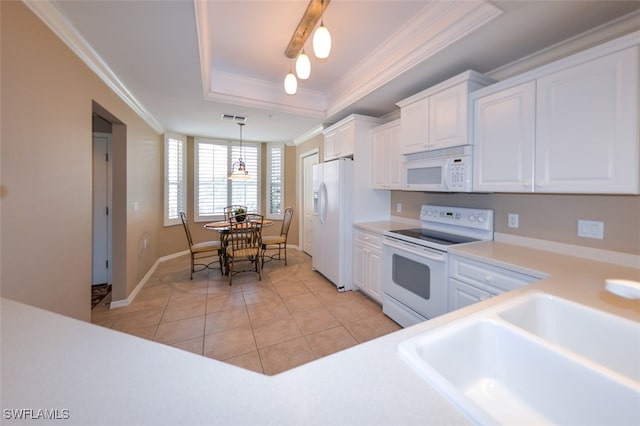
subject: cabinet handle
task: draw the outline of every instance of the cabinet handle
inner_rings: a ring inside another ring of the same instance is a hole
[[[488,282],[492,281],[492,277],[490,276],[486,276],[484,279],[484,281]]]

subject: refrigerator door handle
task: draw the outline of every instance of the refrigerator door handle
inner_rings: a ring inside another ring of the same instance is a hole
[[[326,219],[326,207],[327,189],[326,185],[323,181],[320,185],[319,190],[319,219],[321,224],[324,224]]]

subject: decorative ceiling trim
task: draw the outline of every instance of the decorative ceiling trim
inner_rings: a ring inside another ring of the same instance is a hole
[[[484,25],[501,14],[501,10],[487,2],[463,1],[431,2],[410,21],[388,39],[374,52],[354,67],[337,84],[329,93],[327,116],[332,116],[419,64],[453,43]]]
[[[212,71],[212,48],[210,44],[208,16],[209,2],[195,0],[194,4],[203,93],[204,100],[227,103],[246,107],[264,109],[272,111],[323,119],[326,117],[326,97],[319,92],[301,89],[294,98],[283,93],[281,83],[276,83],[219,71]]]
[[[54,3],[35,0],[22,0],[25,5],[53,31],[80,59],[138,115],[159,134],[163,134],[165,130],[162,126],[133,95],[111,69],[60,11]]]
[[[277,112],[281,112],[316,118],[324,118],[326,107],[325,96],[321,93],[309,90],[300,90],[295,97],[290,96],[283,92],[281,85],[263,80],[246,77],[235,74],[213,71],[211,75],[210,91],[204,98],[211,101],[231,103],[247,107],[267,109]]]
[[[473,31],[500,15],[502,11],[489,2],[461,0],[442,2],[431,2],[410,21],[388,39],[374,52],[354,67],[327,93],[301,90],[295,97],[283,95],[281,84],[252,79],[237,75],[212,71],[212,49],[209,41],[208,2],[194,0],[200,56],[204,98],[211,101],[223,102],[325,119],[338,113]]]

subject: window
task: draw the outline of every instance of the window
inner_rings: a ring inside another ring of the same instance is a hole
[[[239,143],[230,143],[225,141],[202,139],[197,138],[195,145],[195,180],[194,184],[195,200],[195,221],[210,221],[222,218],[224,207],[233,204],[247,205],[249,211],[259,212],[260,200],[259,192],[260,184],[260,143],[243,143],[241,154]],[[233,164],[239,157],[243,158],[248,172],[252,179],[245,181],[228,181],[228,176]]]
[[[282,219],[284,210],[283,206],[284,198],[284,144],[280,143],[276,144],[268,144],[267,149],[267,162],[268,166],[267,173],[267,212],[266,217],[270,219]]]
[[[165,150],[164,161],[164,173],[165,177],[164,188],[164,225],[169,226],[181,224],[179,212],[185,210],[186,206],[186,163],[185,159],[186,151],[186,136],[165,134],[164,139],[164,146]]]

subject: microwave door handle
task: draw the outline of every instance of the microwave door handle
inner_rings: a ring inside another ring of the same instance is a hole
[[[444,177],[443,181],[446,190],[451,190],[451,184],[450,179],[449,166],[450,164],[448,160],[446,160],[443,169]]]

